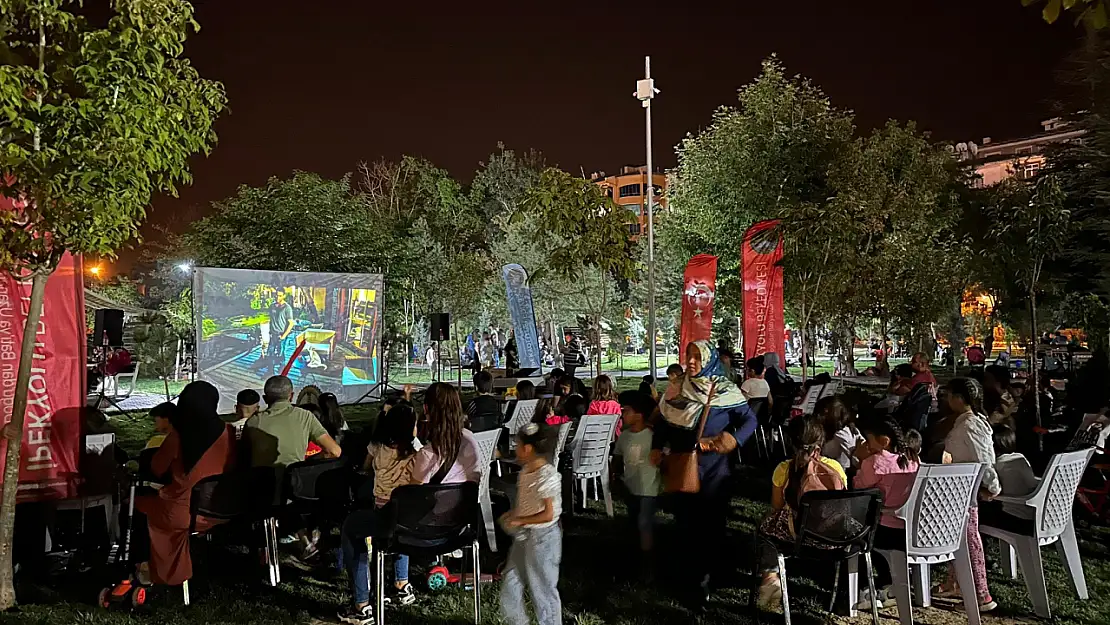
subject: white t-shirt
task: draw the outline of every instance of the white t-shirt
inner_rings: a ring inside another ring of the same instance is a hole
[[[822,456],[835,460],[847,471],[855,458],[854,453],[856,446],[865,439],[858,432],[854,432],[846,426],[836,432],[833,438],[825,442],[822,448]]]
[[[769,396],[770,392],[769,384],[762,378],[749,378],[742,383],[741,390],[747,398],[765,398]]]
[[[544,528],[553,526],[558,523],[562,512],[561,507],[561,477],[555,467],[547,462],[534,471],[522,470],[518,479],[517,508],[516,516],[523,517],[530,516],[542,512],[544,508],[544,500],[548,498],[553,499],[554,512],[552,520],[546,523],[530,524],[524,528]]]

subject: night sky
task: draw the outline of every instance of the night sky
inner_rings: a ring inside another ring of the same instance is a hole
[[[764,56],[777,52],[790,72],[804,74],[820,85],[838,106],[856,110],[858,126],[867,130],[890,118],[913,119],[937,138],[960,140],[1002,139],[1035,133],[1050,110],[1053,73],[1079,35],[1070,22],[1049,26],[1017,0],[825,0],[694,2],[398,2],[355,0],[194,0],[202,30],[190,40],[187,52],[203,75],[226,84],[231,110],[218,123],[219,144],[210,157],[193,160],[194,183],[177,198],[156,198],[149,222],[179,230],[241,184],[256,185],[299,168],[335,177],[354,169],[358,161],[421,155],[466,181],[499,141],[516,150],[536,148],[567,171],[617,171],[621,165],[644,162],[643,113],[631,95],[648,53],[660,95],[653,106],[656,164],[674,166],[674,147],[684,134],[705,125],[716,106],[735,103],[735,90],[754,77]],[[123,254],[124,267],[135,253]]]

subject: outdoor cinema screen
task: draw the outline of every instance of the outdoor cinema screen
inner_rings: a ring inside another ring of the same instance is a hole
[[[197,268],[194,279],[194,302],[198,341],[198,377],[215,385],[221,393],[220,412],[232,412],[238,391],[249,388],[261,391],[267,377],[281,373],[295,353],[288,375],[297,389],[310,384],[335,394],[341,403],[355,403],[378,383],[383,279],[380,274],[339,274]]]

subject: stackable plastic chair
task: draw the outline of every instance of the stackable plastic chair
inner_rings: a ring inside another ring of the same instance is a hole
[[[910,565],[919,567],[916,582],[921,605],[930,605],[928,566],[951,561],[954,565],[963,597],[969,625],[980,625],[980,614],[966,538],[968,510],[974,503],[986,465],[973,463],[920,466],[908,501],[894,514],[905,521],[906,545],[904,550],[874,550],[886,559],[890,566],[901,625],[913,625],[909,572]]]
[[[481,471],[481,479],[479,487],[479,501],[489,547],[493,553],[497,551],[495,528],[490,491],[490,472],[499,439],[501,435],[501,428],[474,434],[473,435],[479,446],[479,467]]]
[[[575,437],[572,458],[572,477],[580,482],[584,503],[586,498],[588,481],[595,478],[600,480],[608,516],[613,517],[614,513],[610,485],[610,473],[609,469],[610,449],[619,415],[586,415],[581,418]]]
[[[535,399],[532,400],[518,400],[513,411],[513,415],[506,426],[509,438],[509,450],[515,449],[516,443],[516,435],[518,431],[532,420],[539,400]]]
[[[1005,568],[1015,580],[1017,572],[1013,560],[1015,551],[1036,614],[1043,618],[1052,618],[1044,574],[1041,547],[1055,543],[1061,559],[1079,598],[1083,600],[1089,599],[1074,527],[1072,509],[1078,487],[1088,463],[1095,452],[1094,448],[1057,454],[1053,456],[1037,489],[1031,494],[1021,497],[997,496],[994,501],[1026,506],[1035,510],[1034,520],[1025,528],[999,528],[980,523],[980,533],[1000,539],[1004,544],[1002,550]]]
[[[472,482],[458,484],[436,485],[408,485],[399,487],[392,492],[389,504],[382,510],[386,516],[388,530],[372,538],[372,559],[376,580],[376,616],[378,625],[385,624],[384,587],[386,554],[402,554],[420,558],[433,558],[464,549],[471,551],[473,566],[473,611],[475,624],[480,623],[480,570],[477,522],[478,485]]]

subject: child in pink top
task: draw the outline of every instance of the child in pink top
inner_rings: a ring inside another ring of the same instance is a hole
[[[600,375],[594,380],[591,399],[586,415],[620,415],[622,411],[615,392],[611,378],[605,375]],[[618,419],[615,435],[619,436],[621,432],[621,423]]]
[[[919,466],[919,455],[921,444],[921,435],[915,430],[903,431],[898,422],[889,415],[882,415],[860,423],[860,429],[865,438],[865,442],[857,445],[855,454],[860,460],[859,469],[853,481],[854,488],[858,490],[875,488],[883,494],[883,511],[875,537],[875,547],[882,549],[905,549],[905,523],[893,514],[906,503],[911,493]],[[882,590],[877,591],[877,599],[885,607],[895,602],[888,588],[890,581],[890,572],[880,562],[877,573]],[[864,592],[857,609],[869,609],[872,599]],[[873,561],[879,563],[882,557]]]

